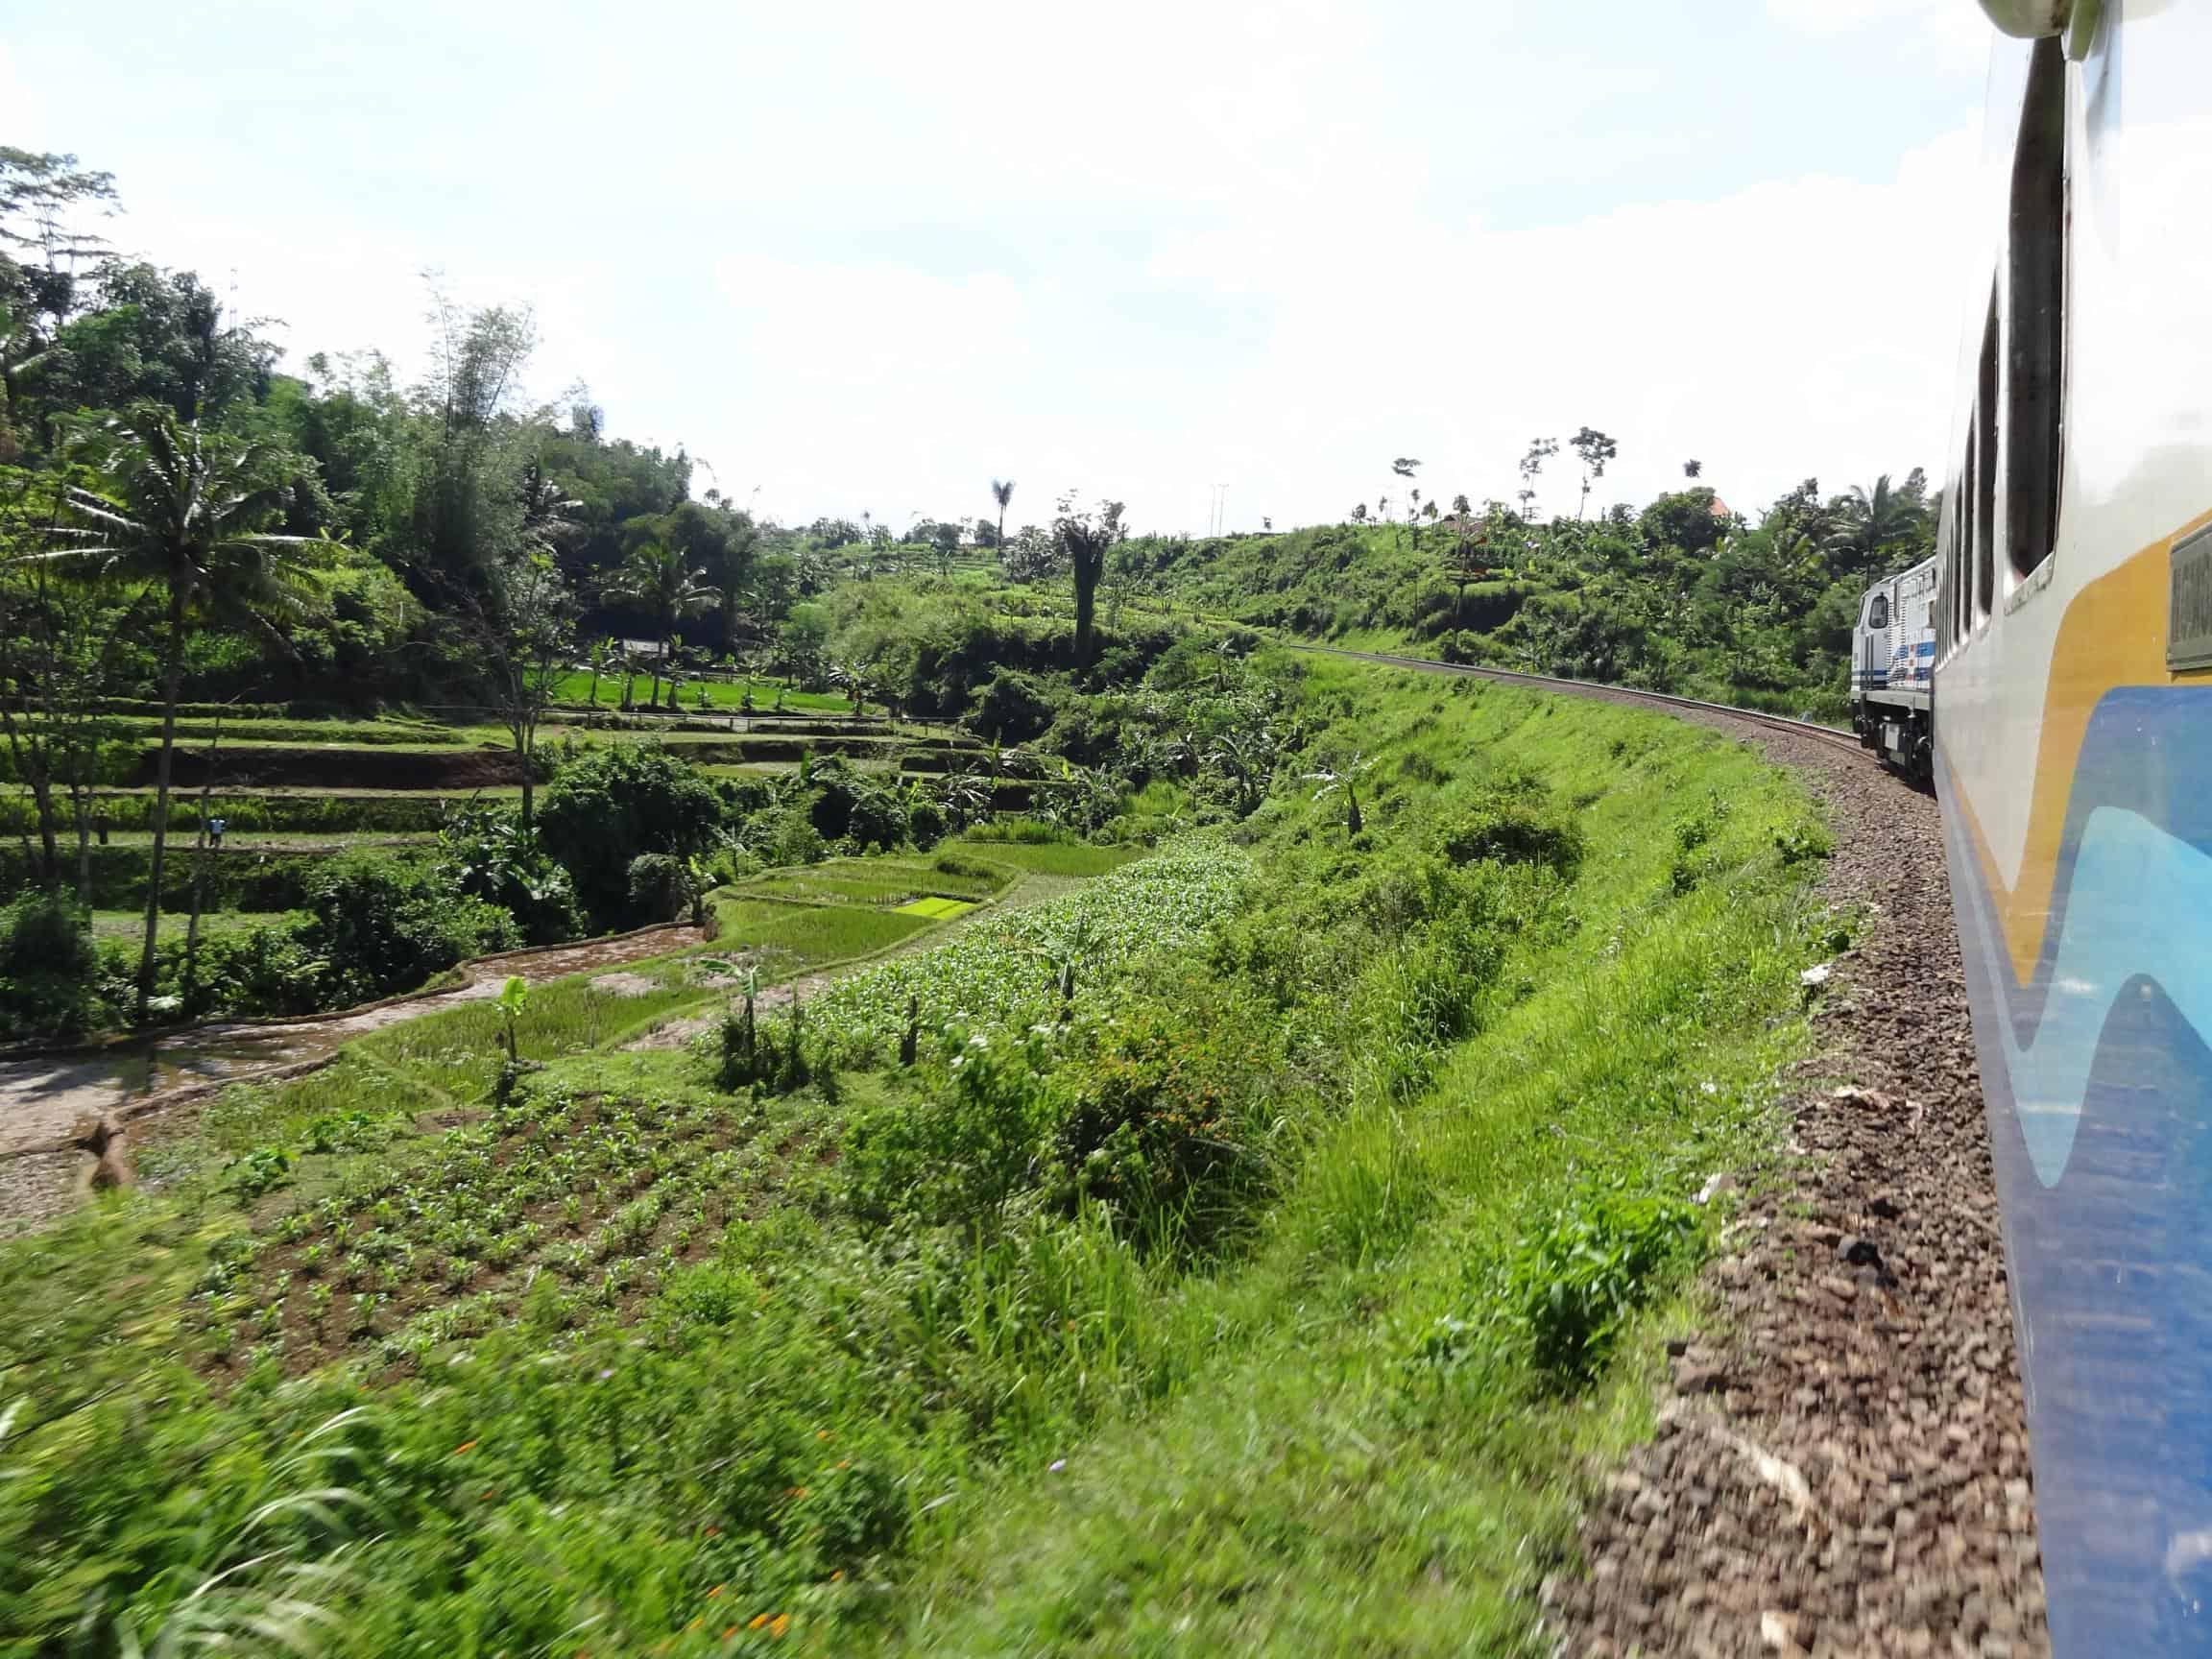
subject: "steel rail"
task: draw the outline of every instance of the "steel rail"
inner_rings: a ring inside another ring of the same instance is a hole
[[[1626,686],[1392,654],[1285,641],[1288,649],[1421,671],[1449,674],[1558,689],[1716,713],[1837,743],[1856,751],[1863,748],[1855,733],[1817,723],[1733,706]]]

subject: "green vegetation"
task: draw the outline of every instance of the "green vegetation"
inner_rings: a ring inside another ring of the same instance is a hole
[[[1237,1650],[1515,1651],[1528,1640],[1527,1584],[1562,1551],[1586,1458],[1638,1429],[1642,1356],[1712,1223],[1687,1197],[1760,1142],[1764,1080],[1798,1045],[1796,976],[1822,931],[1801,896],[1813,809],[1788,781],[1715,735],[1638,712],[1493,688],[1289,664],[1238,672],[1298,731],[1246,815],[1139,859],[1056,841],[979,842],[832,867],[819,902],[725,894],[711,947],[612,977],[538,987],[512,1016],[488,999],[365,1037],[308,1077],[229,1092],[183,1140],[148,1150],[170,1180],[0,1249],[0,1361],[21,1400],[0,1457],[0,1625],[32,1651],[68,1640],[105,1650],[284,1614],[332,1652],[566,1650],[588,1620],[594,1650],[702,1653],[784,1638],[824,1650],[1126,1652],[1176,1638]],[[948,941],[852,971],[792,1010],[760,1003],[774,975],[895,942],[844,928],[929,925],[878,902],[908,881],[1006,882],[1018,871],[1066,896],[960,918]],[[1358,832],[1299,775],[1342,767],[1354,748],[1370,759]],[[724,1025],[689,1049],[623,1046],[660,1018],[722,1008]]]

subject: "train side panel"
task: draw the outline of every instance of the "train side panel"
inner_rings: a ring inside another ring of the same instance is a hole
[[[1989,260],[1969,288],[1959,423],[1939,539],[1936,779],[1990,1123],[2029,1409],[2054,1643],[2060,1657],[2212,1653],[2212,650],[2191,654],[2194,588],[2212,588],[2212,297],[2202,285],[2212,152],[2202,76],[2212,65],[2212,7],[2161,0],[2107,0],[2086,59],[2063,66],[2062,376],[2050,410],[2035,398],[2034,186],[2022,187],[2049,50],[2007,41],[1991,78],[1991,175],[1975,210],[1989,230]],[[2047,544],[2022,537],[2046,484],[2056,524]],[[2048,467],[2024,416],[2052,421]]]

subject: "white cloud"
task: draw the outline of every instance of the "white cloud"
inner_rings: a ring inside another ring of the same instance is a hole
[[[726,390],[682,436],[724,466],[738,465],[778,513],[979,514],[989,474],[1024,479],[1023,507],[1038,513],[1066,483],[1127,497],[1143,527],[1202,528],[1212,482],[1228,481],[1233,524],[1330,519],[1389,489],[1388,456],[1423,456],[1425,490],[1508,497],[1528,437],[1599,425],[1622,445],[1596,499],[1639,499],[1680,483],[1680,462],[1694,456],[1731,503],[1750,509],[1815,471],[1829,488],[1922,464],[1938,473],[1947,430],[1974,136],[1962,131],[1908,156],[1884,183],[1815,178],[1763,185],[1715,201],[1642,204],[1567,226],[1507,231],[1422,226],[1384,237],[1342,234],[1276,215],[1238,218],[1157,241],[1146,277],[1160,292],[1207,299],[1253,340],[1234,367],[1184,368],[1140,326],[1052,282],[1024,287],[996,276],[949,281],[898,266],[821,266],[745,255],[719,267],[731,323],[659,385],[636,388],[656,410],[685,402],[686,382]],[[1572,468],[1563,456],[1546,483],[1547,507],[1573,505]]]
[[[1816,36],[1832,36],[1875,29],[1895,41],[1901,54],[1931,53],[1947,66],[1972,69],[1985,62],[1996,32],[1984,14],[1967,0],[1766,0],[1768,12],[1777,19]]]

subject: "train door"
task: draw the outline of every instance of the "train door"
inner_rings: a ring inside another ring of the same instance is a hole
[[[1883,689],[1887,686],[1892,650],[1890,631],[1892,623],[1889,588],[1885,585],[1875,588],[1868,596],[1858,634],[1858,647],[1855,675],[1861,692]]]

